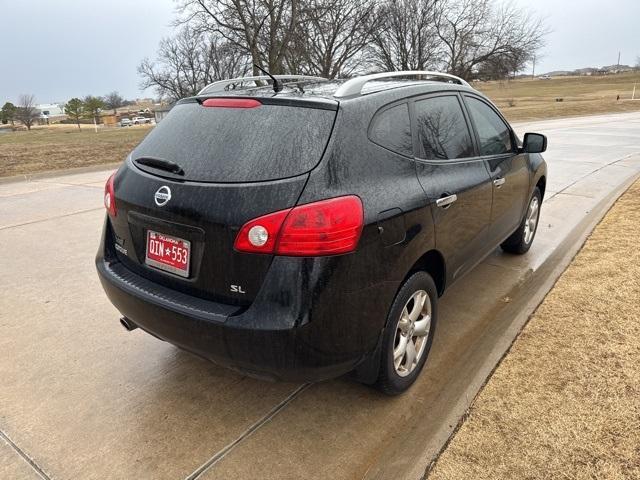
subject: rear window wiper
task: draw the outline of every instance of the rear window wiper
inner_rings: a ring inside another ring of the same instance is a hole
[[[181,166],[174,162],[167,160],[159,158],[151,157],[143,157],[133,160],[138,164],[147,166],[167,171],[174,174],[180,175],[184,175],[184,171]]]

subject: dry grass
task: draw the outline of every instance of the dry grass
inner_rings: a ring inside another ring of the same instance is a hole
[[[540,306],[474,403],[468,417],[437,462],[428,479],[635,479],[640,478],[640,248],[640,182],[636,184],[619,200],[591,235],[583,248]]]
[[[549,80],[527,79],[505,82],[474,83],[474,87],[483,92],[493,100],[510,121],[516,121],[599,114],[603,113],[636,111],[640,110],[640,72],[604,76],[556,77]],[[634,84],[638,84],[635,101],[631,100]],[[562,98],[563,102],[556,102],[556,98]],[[620,94],[620,102],[616,99]]]
[[[111,163],[122,161],[150,130],[149,126],[139,126],[127,128],[101,128],[96,134],[92,126],[84,125],[80,132],[76,126],[56,126],[36,128],[29,132],[23,131],[0,133],[0,177],[45,171]]]

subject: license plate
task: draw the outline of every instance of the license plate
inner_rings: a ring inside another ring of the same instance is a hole
[[[180,276],[185,278],[189,276],[190,256],[191,245],[189,241],[148,230],[147,233],[146,264],[154,267]]]

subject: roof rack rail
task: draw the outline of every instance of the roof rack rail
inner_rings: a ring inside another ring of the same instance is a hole
[[[339,98],[356,95],[360,95],[365,84],[370,81],[375,80],[398,77],[418,76],[439,77],[445,79],[452,80],[461,85],[470,86],[464,79],[450,74],[434,71],[395,71],[372,74],[353,78],[348,80],[337,89],[333,96]]]
[[[255,81],[270,81],[271,77],[264,75],[259,76],[241,77],[217,81],[209,84],[199,91],[198,95],[209,93],[233,90],[235,89],[237,84],[241,84],[245,82]],[[295,80],[303,80],[326,81],[328,80],[323,77],[300,75],[273,75],[278,80],[288,81]],[[234,84],[234,87],[230,89],[228,87]]]

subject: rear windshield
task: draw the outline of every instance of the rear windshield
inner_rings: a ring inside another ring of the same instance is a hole
[[[157,158],[178,164],[184,170],[184,180],[211,182],[247,182],[273,180],[294,176],[307,172],[319,162],[331,132],[335,111],[294,106],[274,105],[264,105],[254,108],[234,108],[204,107],[197,103],[177,104],[132,153],[132,159]],[[163,171],[141,167],[163,176]]]

